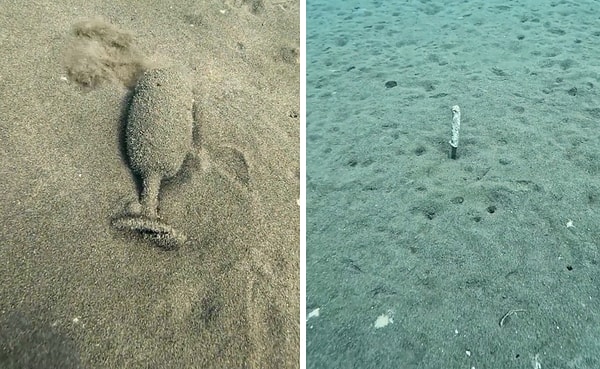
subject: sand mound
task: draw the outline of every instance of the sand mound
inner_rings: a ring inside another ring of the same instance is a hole
[[[72,29],[72,36],[65,53],[64,62],[69,78],[84,87],[93,88],[106,81],[119,83],[132,88],[147,65],[144,57],[137,49],[134,44],[133,33],[120,29],[100,18],[94,18],[77,22]]]

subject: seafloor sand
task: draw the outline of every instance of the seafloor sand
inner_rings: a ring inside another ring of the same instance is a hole
[[[314,313],[307,321],[307,368],[600,368],[600,128],[600,4],[596,1],[464,1],[445,7],[442,1],[364,1],[336,2],[308,0],[307,8],[307,313]],[[451,119],[450,107],[459,104],[463,115],[458,161],[448,159]],[[500,327],[501,316],[513,309],[526,310],[510,315]],[[397,81],[397,87],[385,88],[386,81]]]
[[[1,2],[0,7],[0,191],[2,195],[0,249],[0,368],[298,368],[299,182],[299,5],[292,1],[213,1],[80,2],[72,1]],[[166,251],[139,236],[112,228],[110,220],[124,213],[128,203],[137,199],[139,187],[126,162],[123,135],[130,87],[143,67],[178,66],[189,72],[194,94],[194,147],[179,176],[162,187],[159,210],[163,220],[187,236],[188,242],[175,251]],[[103,16],[112,26],[97,20],[73,28],[79,21]]]

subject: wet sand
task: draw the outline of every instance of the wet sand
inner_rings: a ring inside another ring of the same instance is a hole
[[[146,2],[142,4],[68,1],[64,2],[6,3],[0,6],[0,42],[4,56],[0,62],[0,179],[2,232],[0,238],[0,348],[0,366],[4,368],[179,368],[295,368],[299,366],[299,206],[299,3],[270,1]],[[139,234],[116,229],[110,222],[127,212],[140,195],[140,180],[129,168],[124,134],[132,88],[143,69],[174,66],[186,69],[192,88],[193,145],[179,173],[160,187],[159,214],[163,221],[187,236],[187,241],[175,250],[166,250]]]

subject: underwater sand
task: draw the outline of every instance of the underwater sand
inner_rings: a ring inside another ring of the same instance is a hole
[[[600,130],[600,29],[598,21],[599,3],[592,1],[464,1],[448,7],[441,1],[331,1],[307,0],[307,368],[596,368],[600,366]],[[448,159],[453,104],[463,111],[458,160]]]

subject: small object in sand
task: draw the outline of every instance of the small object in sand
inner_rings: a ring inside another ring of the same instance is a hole
[[[456,159],[456,157],[459,139],[459,134],[461,114],[460,109],[458,105],[454,105],[452,108],[452,114],[453,118],[452,127],[452,136],[450,142],[451,147],[450,158],[452,159]]]
[[[192,145],[192,93],[183,76],[177,71],[173,69],[153,69],[145,72],[138,82],[133,95],[126,128],[126,140],[129,163],[133,171],[141,177],[143,187],[140,201],[142,206],[142,214],[152,219],[157,218],[158,202],[158,197],[161,181],[174,176],[179,170]]]
[[[319,317],[320,315],[320,308],[317,308],[308,313],[306,320],[308,321],[310,319],[314,317]]]
[[[379,329],[385,327],[388,325],[393,323],[393,315],[394,315],[392,310],[388,310],[385,314],[380,315],[376,320],[374,324],[375,329]]]
[[[113,219],[112,223],[115,228],[123,230],[131,230],[139,233],[145,238],[153,241],[159,246],[165,249],[175,249],[182,245],[186,242],[187,238],[185,235],[179,232],[169,225],[162,222],[156,219],[152,219],[142,216],[129,215]]]
[[[499,322],[499,326],[502,327],[503,327],[506,321],[510,316],[519,312],[524,312],[527,310],[523,309],[512,309],[503,315]]]
[[[385,87],[389,89],[390,88],[396,87],[398,85],[396,81],[388,81],[385,83]]]

